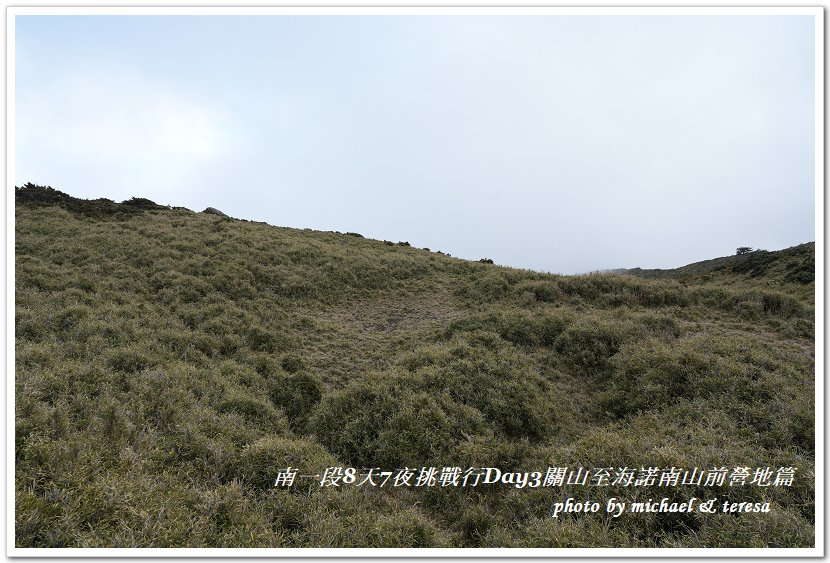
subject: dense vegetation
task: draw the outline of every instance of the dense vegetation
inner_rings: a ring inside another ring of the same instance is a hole
[[[627,274],[650,279],[676,279],[688,282],[719,282],[723,284],[739,284],[747,281],[756,280],[769,284],[789,283],[806,286],[814,282],[815,265],[814,258],[815,251],[814,243],[807,243],[779,251],[753,250],[747,247],[740,247],[736,255],[708,260],[669,270],[635,268],[627,270],[615,270],[616,273]],[[802,291],[805,297],[810,293]]]
[[[29,185],[16,189],[15,428],[16,545],[20,547],[291,547],[295,546],[476,547],[809,547],[814,545],[814,245],[778,252],[751,253],[719,270],[649,279],[628,275],[556,276],[461,260],[424,249],[347,234],[283,228],[159,205],[145,199],[82,201],[47,188]],[[313,479],[299,477],[293,488],[272,487],[277,470],[290,465],[310,475],[334,465],[358,467],[491,466],[513,471],[544,471],[548,466],[617,467],[794,466],[798,470],[792,487],[721,487],[718,497],[772,503],[769,514],[593,514],[551,518],[552,502],[566,498],[701,497],[712,493],[692,486],[649,490],[614,487],[518,488],[494,485],[462,488],[320,488]]]

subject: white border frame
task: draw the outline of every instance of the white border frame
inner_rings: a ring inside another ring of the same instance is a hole
[[[165,557],[284,557],[288,558],[337,557],[381,558],[400,557],[473,557],[477,558],[604,557],[668,558],[683,557],[751,557],[755,558],[784,557],[823,557],[825,548],[824,353],[824,212],[825,208],[824,187],[824,7],[539,7],[411,6],[407,7],[373,6],[218,7],[184,5],[177,7],[104,6],[70,7],[6,7],[6,199],[6,374],[6,556],[11,557]],[[815,519],[816,545],[812,548],[439,548],[58,548],[18,548],[14,546],[14,517],[15,513],[14,482],[14,398],[15,394],[14,347],[14,282],[15,278],[14,249],[15,115],[15,17],[21,15],[352,15],[356,16],[383,15],[409,16],[416,15],[664,15],[679,16],[710,15],[806,15],[815,17],[815,185],[816,191],[815,240],[816,244],[815,351],[816,512]]]

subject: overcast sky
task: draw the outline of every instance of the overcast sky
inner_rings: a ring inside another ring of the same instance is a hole
[[[16,17],[16,182],[49,185],[77,197],[122,200],[135,196],[199,211],[211,205],[232,216],[292,227],[359,232],[368,237],[406,242],[468,259],[491,258],[498,264],[566,274],[618,267],[671,267],[733,253],[737,245],[776,249],[814,240],[815,197],[814,174],[814,21],[808,16],[20,16]]]

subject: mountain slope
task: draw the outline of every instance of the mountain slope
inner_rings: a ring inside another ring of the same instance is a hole
[[[345,234],[283,228],[159,205],[139,198],[122,203],[81,200],[31,184],[16,190],[15,376],[16,542],[18,546],[298,547],[333,546],[568,547],[591,546],[808,546],[814,543],[814,283],[774,283],[723,270],[719,280],[643,279],[620,275],[555,276],[460,260],[422,249]],[[357,468],[498,467],[505,471],[545,471],[550,467],[604,469],[753,467],[797,468],[793,486],[645,487],[597,484],[520,488],[507,485],[409,487],[319,486],[319,475],[336,466]],[[642,500],[707,496],[772,503],[768,514],[628,514],[616,520],[599,513],[551,519],[551,503],[569,498]],[[273,487],[277,473],[288,466],[301,469],[294,487]]]
[[[741,280],[762,280],[772,285],[789,284],[809,285],[815,281],[815,243],[811,242],[778,251],[757,250],[743,254],[702,261],[674,269],[643,269],[639,268],[615,270],[612,273],[625,274],[650,279],[675,279],[692,282],[713,281],[735,282]]]

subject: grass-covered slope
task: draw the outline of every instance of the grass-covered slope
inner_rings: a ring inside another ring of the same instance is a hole
[[[469,262],[413,247],[344,234],[282,228],[158,205],[138,198],[124,203],[78,200],[44,188],[28,186],[16,192],[15,453],[16,546],[24,547],[261,547],[374,546],[397,547],[610,547],[615,546],[806,547],[814,544],[814,281],[733,276],[730,283],[604,275],[563,277]],[[310,476],[330,466],[398,468],[492,466],[511,471],[543,471],[548,467],[735,467],[797,467],[793,487],[646,488],[568,486],[536,489],[494,485],[462,488],[319,487],[313,478],[298,477],[292,489],[272,488],[277,470],[291,466]],[[711,497],[772,503],[768,514],[628,514],[616,519],[602,513],[550,518],[552,503],[572,496],[591,500]]]
[[[649,279],[675,279],[686,283],[719,282],[726,284],[739,284],[746,281],[770,285],[789,284],[790,290],[795,290],[798,285],[805,286],[805,297],[809,295],[815,278],[815,243],[810,242],[780,251],[757,250],[735,255],[707,260],[674,269],[644,269],[638,268],[612,271],[616,273],[627,274]]]

